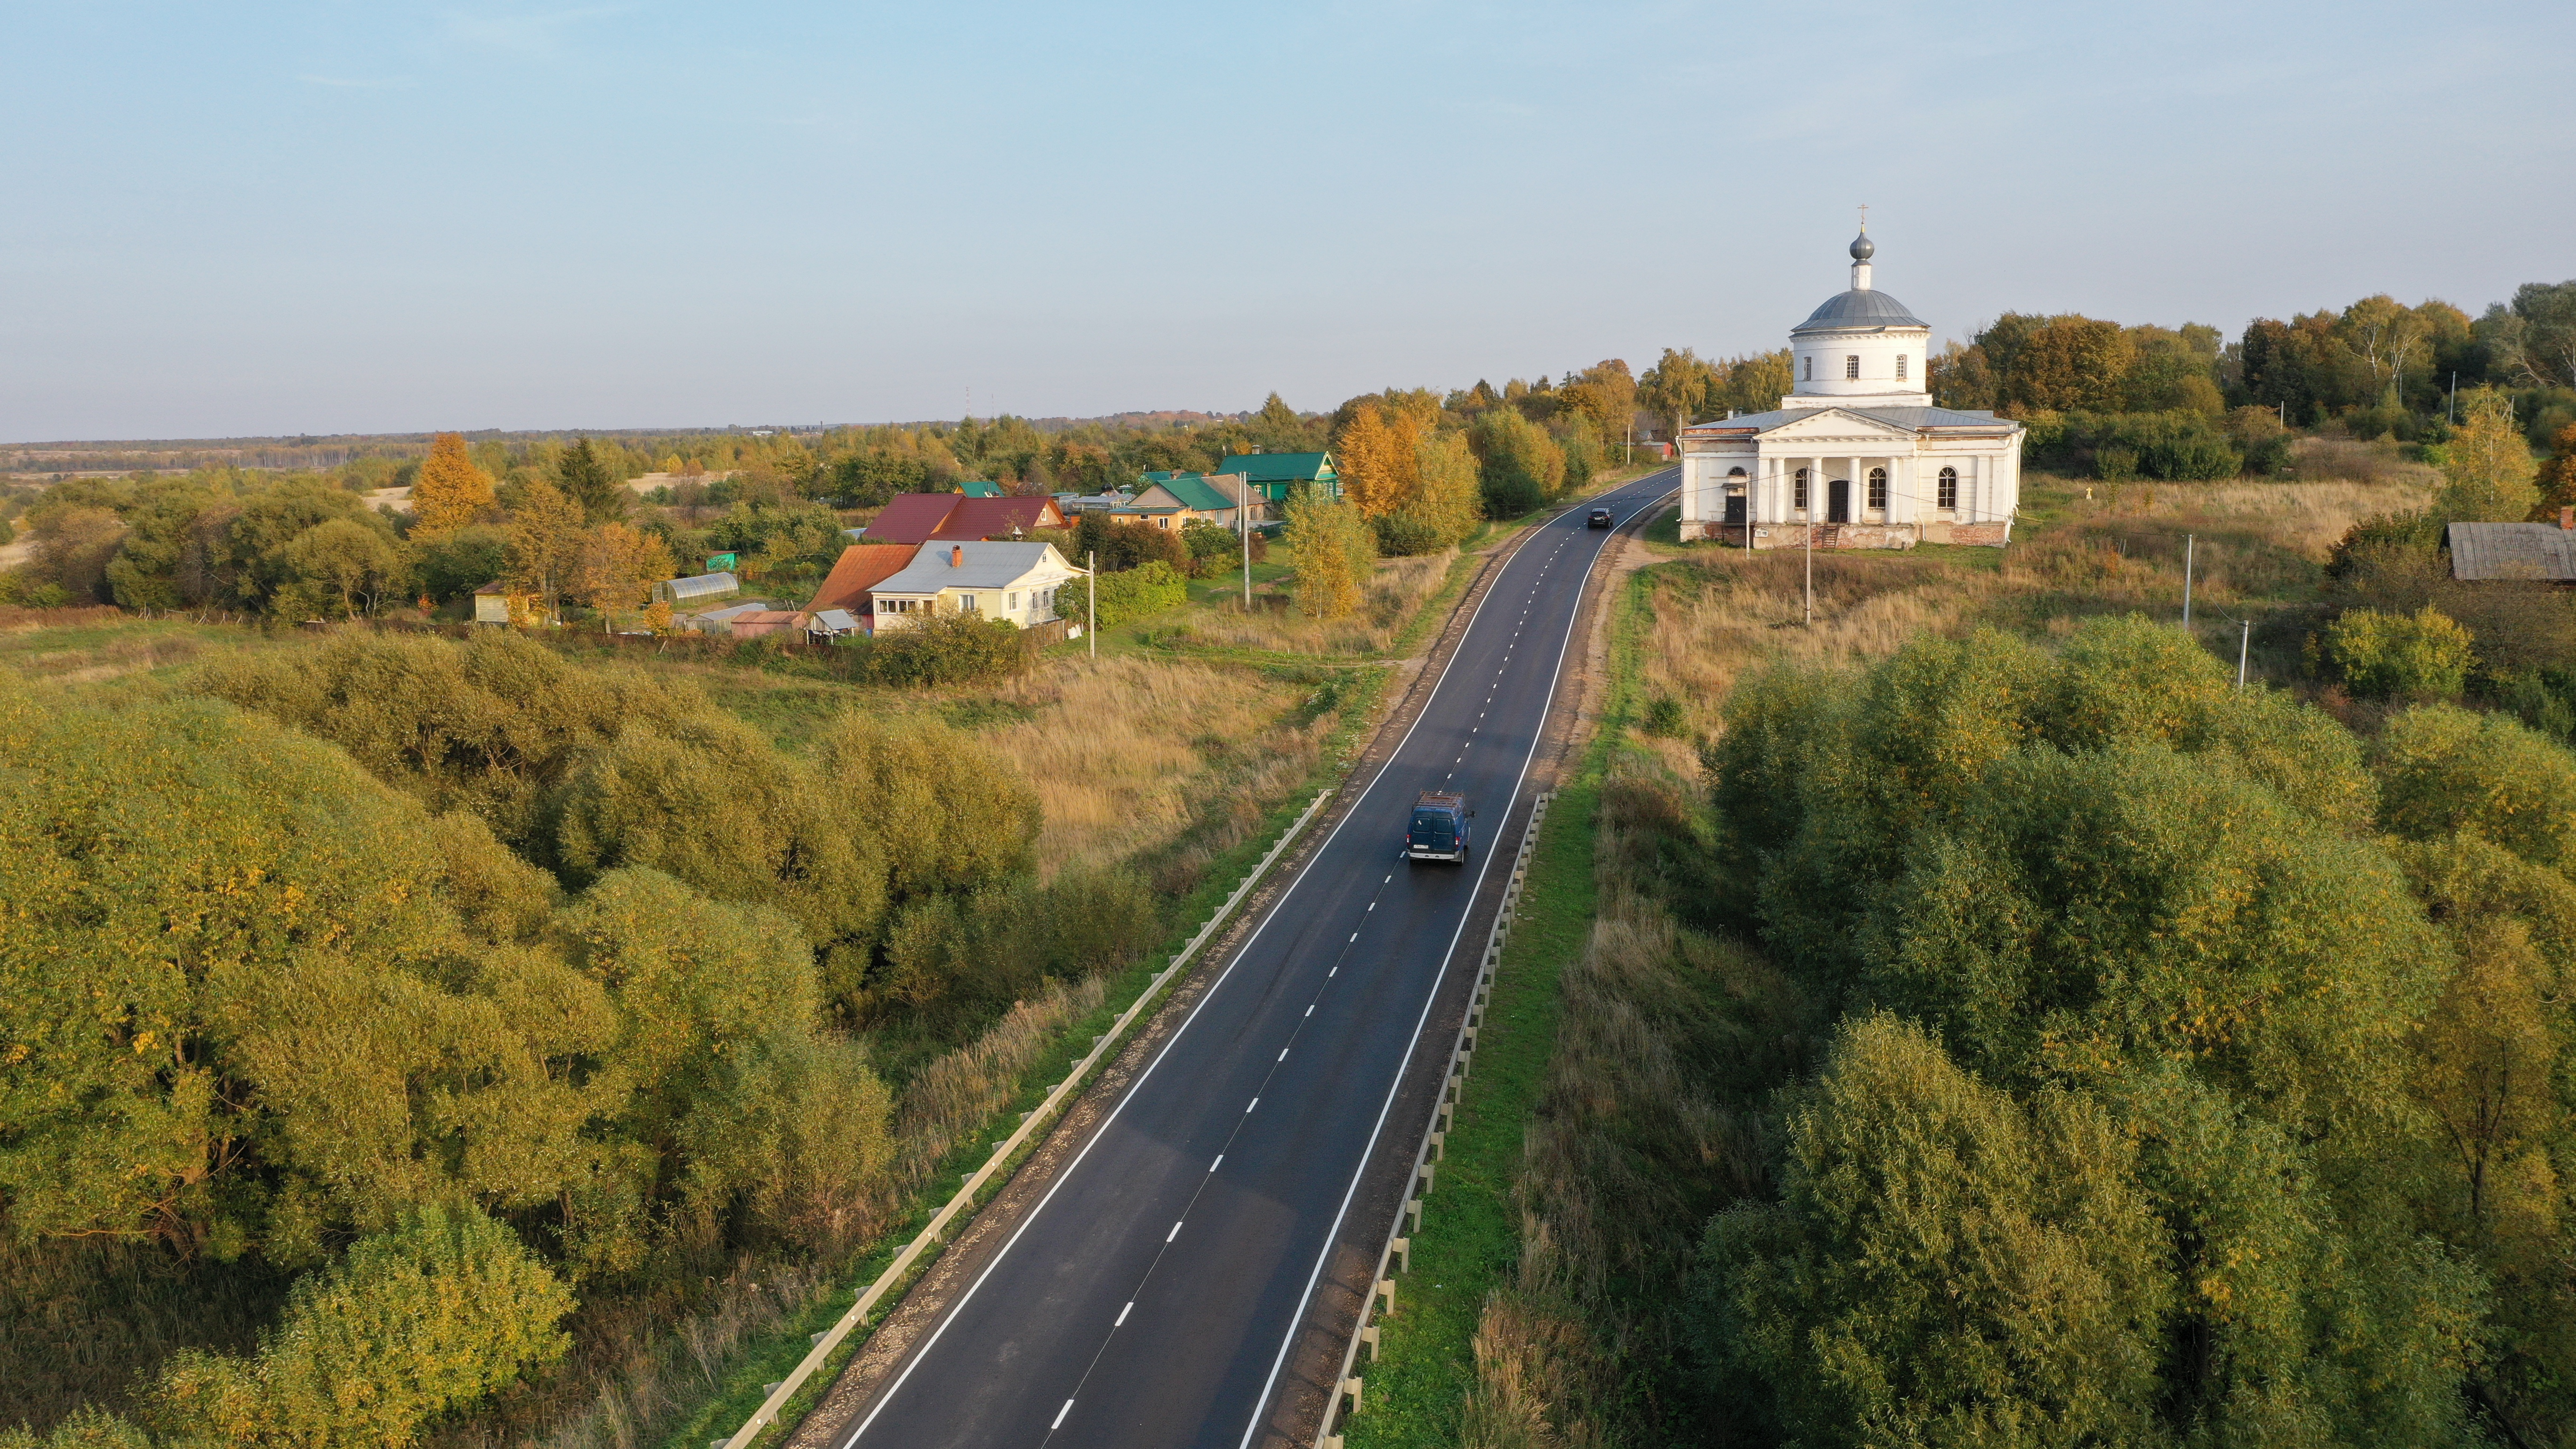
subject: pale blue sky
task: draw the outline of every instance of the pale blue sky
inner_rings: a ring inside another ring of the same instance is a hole
[[[1842,280],[1855,203],[1870,203],[1880,284],[1949,336],[2007,308],[2225,326],[2385,291],[2479,309],[2523,281],[2576,277],[2576,103],[2564,75],[2576,18],[2571,4],[1607,4],[999,5],[11,4],[0,135],[0,440],[919,419],[1004,409],[1034,415],[1255,406],[1272,387],[1308,410],[1384,385],[1457,386],[1694,346],[1704,354],[1768,348]]]

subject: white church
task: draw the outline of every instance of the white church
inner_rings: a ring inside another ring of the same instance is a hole
[[[1926,387],[1931,329],[1897,300],[1872,286],[1873,244],[1864,231],[1851,245],[1851,287],[1826,301],[1790,334],[1794,387],[1778,410],[1699,423],[1682,431],[1681,537],[1725,540],[1751,547],[1908,548],[1919,542],[2004,545],[2017,504],[2023,425],[1992,413],[1936,408]]]

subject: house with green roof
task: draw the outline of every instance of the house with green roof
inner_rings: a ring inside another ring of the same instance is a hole
[[[1246,475],[1258,497],[1274,503],[1283,501],[1298,484],[1323,487],[1333,498],[1340,498],[1339,480],[1328,452],[1234,455],[1224,459],[1216,473]]]
[[[1164,520],[1159,526],[1179,527],[1193,521],[1206,521],[1230,528],[1235,527],[1237,502],[1246,485],[1238,475],[1209,476],[1192,473],[1148,474],[1142,487],[1125,511]],[[1260,495],[1255,492],[1256,512]]]
[[[1006,491],[998,482],[987,480],[967,480],[958,484],[958,491],[968,498],[996,498],[1006,496]]]

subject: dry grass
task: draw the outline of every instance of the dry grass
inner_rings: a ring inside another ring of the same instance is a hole
[[[907,1084],[897,1109],[895,1127],[898,1151],[895,1173],[898,1188],[907,1192],[932,1176],[941,1161],[966,1136],[978,1130],[1016,1093],[1022,1075],[1054,1042],[1056,1035],[1100,1006],[1105,994],[1102,981],[1094,976],[1070,987],[1051,980],[1035,1000],[1019,1002],[975,1041],[933,1060]]]
[[[1562,1013],[1542,1095],[1529,1119],[1515,1195],[1522,1211],[1521,1256],[1512,1279],[1487,1299],[1473,1343],[1478,1377],[1463,1415],[1460,1442],[1473,1449],[1608,1445],[1653,1426],[1671,1428],[1676,1406],[1655,1402],[1654,1372],[1684,1352],[1676,1294],[1638,1294],[1638,1285],[1686,1283],[1694,1268],[1699,1231],[1711,1211],[1768,1189],[1760,1121],[1763,1090],[1799,1071],[1815,1024],[1794,986],[1751,951],[1685,927],[1657,896],[1692,882],[1671,880],[1676,854],[1694,860],[1687,782],[1631,755],[1614,764],[1602,788],[1593,864],[1598,908],[1583,954],[1561,977]]]
[[[1194,611],[1185,627],[1187,640],[1194,644],[1317,656],[1385,653],[1418,609],[1440,591],[1459,555],[1453,548],[1435,554],[1380,560],[1356,612],[1342,619],[1315,619],[1286,606],[1283,598],[1256,598],[1254,611],[1247,615],[1238,603]]]
[[[2200,518],[2256,524],[2278,543],[2319,561],[2355,522],[2372,515],[2424,507],[2439,479],[2428,467],[2409,465],[2420,477],[2395,473],[2367,480],[2343,479],[2294,482],[2236,481],[2200,484],[2124,484],[2116,490],[2095,484],[2101,512],[2132,517]]]
[[[1816,611],[1814,627],[1801,627],[1805,561],[1797,552],[1696,552],[1679,566],[1649,577],[1649,619],[1636,662],[1642,698],[1667,697],[1681,704],[1684,738],[1716,729],[1718,713],[1737,676],[1756,663],[1780,659],[1841,666],[1889,654],[1920,631],[1956,628],[1997,584],[1995,576],[1925,559],[1883,554],[1820,554],[1814,560]],[[1693,769],[1686,744],[1670,738],[1647,742],[1687,776]]]
[[[1299,726],[1283,718],[1298,706],[1306,691],[1247,669],[1138,657],[1063,662],[996,690],[997,699],[1030,711],[1028,717],[985,736],[996,752],[1016,762],[1035,786],[1046,817],[1038,854],[1051,867],[1068,862],[1112,863],[1163,847],[1230,798],[1266,808],[1311,772],[1328,723]]]

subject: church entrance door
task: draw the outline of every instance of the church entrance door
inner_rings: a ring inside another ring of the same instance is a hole
[[[1829,502],[1828,523],[1847,523],[1851,521],[1850,504],[1851,485],[1849,479],[1834,479],[1829,486]]]
[[[1729,526],[1740,526],[1746,522],[1746,499],[1744,493],[1731,493],[1725,497],[1723,523]]]

